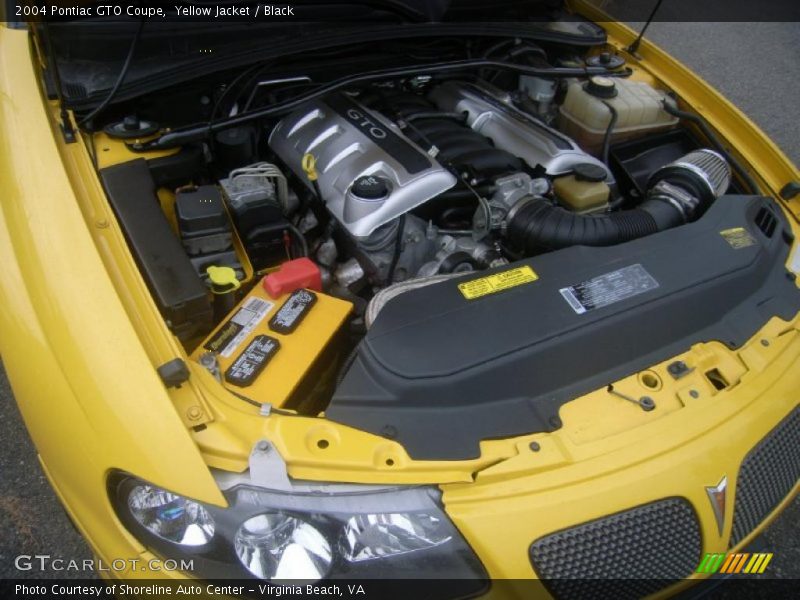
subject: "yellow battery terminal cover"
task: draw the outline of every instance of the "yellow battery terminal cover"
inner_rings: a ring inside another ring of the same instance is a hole
[[[294,390],[302,381],[344,322],[352,309],[352,303],[315,291],[302,290],[273,299],[267,293],[260,281],[190,356],[195,360],[208,351],[217,355],[223,386],[258,403],[268,403],[276,407],[284,406]],[[243,383],[241,376],[243,371],[253,379]],[[287,314],[292,326],[287,328]],[[305,300],[305,309],[298,300]]]

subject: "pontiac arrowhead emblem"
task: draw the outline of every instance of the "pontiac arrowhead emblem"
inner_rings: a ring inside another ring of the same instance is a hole
[[[727,476],[724,476],[716,486],[706,486],[705,489],[713,509],[718,527],[719,534],[722,535],[725,520],[726,504]]]

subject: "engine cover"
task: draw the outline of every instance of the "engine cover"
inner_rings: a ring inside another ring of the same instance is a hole
[[[344,95],[339,94],[307,105],[283,119],[273,130],[269,138],[269,145],[287,166],[312,190],[312,185],[302,167],[303,156],[308,152],[314,156],[322,198],[331,214],[356,238],[366,238],[382,225],[406,213],[455,185],[457,179],[401,133],[393,123]]]
[[[613,176],[603,162],[588,154],[568,137],[520,111],[503,99],[502,94],[474,84],[454,81],[437,86],[430,94],[430,98],[441,111],[467,114],[467,125],[493,141],[494,146],[521,158],[531,167],[542,166],[548,175],[553,176],[570,173],[576,164],[590,163],[602,168],[607,172],[607,181],[613,181]]]

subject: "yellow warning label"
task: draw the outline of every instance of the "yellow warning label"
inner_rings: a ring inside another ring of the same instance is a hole
[[[736,249],[745,248],[757,244],[755,239],[744,227],[738,227],[721,231],[720,233],[732,248]]]
[[[530,266],[524,266],[459,284],[458,287],[462,294],[466,299],[470,300],[536,281],[539,277]]]

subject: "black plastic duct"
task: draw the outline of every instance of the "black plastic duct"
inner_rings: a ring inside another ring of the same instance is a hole
[[[675,206],[660,198],[647,199],[638,208],[604,215],[581,215],[553,205],[544,198],[532,197],[513,211],[513,216],[508,224],[507,235],[513,245],[527,255],[546,249],[557,249],[575,245],[598,246],[608,246],[638,238],[685,223],[684,214]]]
[[[730,181],[730,168],[724,157],[711,149],[700,149],[691,152],[677,160],[660,168],[650,176],[646,198],[637,208],[603,215],[579,215],[553,205],[546,199],[532,196],[519,202],[508,214],[507,238],[516,248],[528,255],[544,249],[557,249],[575,245],[594,246],[608,246],[628,241],[683,224],[700,215],[728,188]]]

